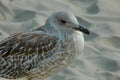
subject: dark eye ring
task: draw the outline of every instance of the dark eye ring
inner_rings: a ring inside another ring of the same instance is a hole
[[[61,20],[61,23],[65,24],[67,22],[65,20]]]

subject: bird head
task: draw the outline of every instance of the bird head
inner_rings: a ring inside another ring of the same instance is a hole
[[[89,33],[88,29],[87,29],[79,24],[76,18],[71,12],[65,11],[60,11],[62,12],[57,12],[52,14],[48,19],[46,22],[46,24],[48,24],[55,28],[56,29],[60,28],[58,29],[61,30],[66,30],[77,31],[75,30],[82,32],[86,34],[90,34]]]

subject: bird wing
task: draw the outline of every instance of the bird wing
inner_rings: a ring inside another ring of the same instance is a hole
[[[40,32],[36,33],[37,32],[28,32],[24,33],[19,33],[14,35],[10,37],[9,37],[1,42],[0,43],[0,57],[5,58],[9,57],[10,56],[22,54],[27,55],[34,54],[39,53],[37,54],[42,54],[44,51],[44,54],[46,54],[51,50],[54,48],[55,48],[56,44],[58,40],[58,38],[51,36],[48,35],[44,33]]]

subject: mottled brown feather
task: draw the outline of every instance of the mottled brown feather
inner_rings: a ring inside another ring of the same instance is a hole
[[[36,54],[34,53],[38,54],[36,53],[40,54],[44,52],[44,54],[48,54],[46,53],[48,52],[55,47],[58,39],[56,37],[52,37],[47,35],[43,33],[36,33],[32,32],[29,32],[25,33],[19,33],[12,36],[8,38],[1,42],[0,43],[0,57],[7,58],[9,56],[23,54],[27,55],[32,54]]]

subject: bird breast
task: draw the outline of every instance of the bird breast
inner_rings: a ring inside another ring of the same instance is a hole
[[[70,40],[74,42],[73,43],[72,48],[74,48],[74,53],[75,55],[80,54],[81,54],[84,48],[84,38],[82,33],[78,31],[76,31],[72,34],[71,39],[73,40]]]

